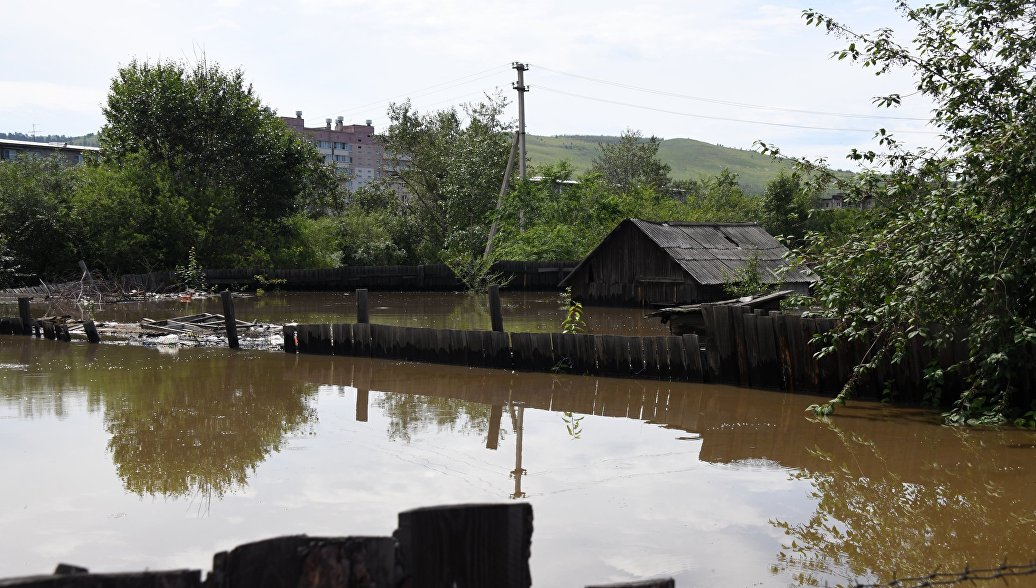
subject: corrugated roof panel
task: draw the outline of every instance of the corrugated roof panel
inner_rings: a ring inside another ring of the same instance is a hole
[[[767,248],[776,246],[782,247],[775,239],[759,226],[725,226],[718,229],[723,233],[744,248]]]
[[[662,248],[697,281],[704,285],[715,285],[724,283],[753,256],[759,260],[760,277],[766,283],[776,283],[773,272],[786,265],[784,257],[788,250],[757,224],[656,223],[634,219],[633,223]],[[789,271],[785,277],[785,282],[812,282],[817,280],[806,268]]]

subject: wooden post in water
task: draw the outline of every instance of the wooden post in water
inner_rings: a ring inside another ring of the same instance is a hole
[[[221,297],[223,308],[229,348],[238,350],[239,346],[237,331],[236,319],[232,295],[230,291],[222,291]]]
[[[96,344],[100,343],[100,338],[94,322],[95,321],[90,320],[83,323],[84,329],[87,336],[88,342],[92,344]]]
[[[501,404],[493,404],[491,409],[488,434],[486,446],[487,449],[496,450],[498,446],[503,408]]]
[[[32,321],[30,314],[30,299],[26,297],[20,297],[18,300],[19,314],[21,321],[22,335],[31,335],[33,330]]]
[[[368,422],[369,395],[369,389],[365,388],[357,388],[356,408],[355,415],[355,420],[359,422]]]
[[[500,295],[498,285],[491,285],[488,290],[489,304],[489,309],[491,317],[491,325],[492,331],[500,332],[504,332]]]
[[[369,323],[368,296],[368,289],[356,289],[357,311],[357,323],[364,324]]]

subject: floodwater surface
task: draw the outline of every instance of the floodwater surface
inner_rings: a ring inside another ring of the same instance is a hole
[[[370,322],[395,326],[491,330],[487,295],[447,292],[406,293],[392,292],[370,292],[368,301]],[[238,320],[280,324],[347,323],[356,321],[356,296],[350,292],[271,292],[259,297],[235,298],[235,310]],[[144,317],[158,320],[206,312],[223,314],[220,297],[206,297],[183,303],[169,299],[99,305],[91,309],[33,300],[33,316],[70,314],[75,319],[83,319],[88,314],[97,321],[138,322]],[[506,330],[516,332],[559,332],[567,310],[556,292],[501,292],[501,305]],[[657,319],[644,319],[644,309],[607,307],[586,307],[584,315],[587,333],[637,335],[666,335],[669,329]],[[0,316],[18,316],[17,304],[0,302]]]
[[[365,359],[212,349],[169,350],[0,337],[0,576],[48,573],[61,561],[100,571],[211,567],[212,553],[278,534],[389,535],[401,510],[437,504],[526,500],[534,507],[531,569],[535,586],[580,586],[669,575],[681,586],[798,586],[921,575],[933,571],[1031,561],[1036,554],[1036,495],[1033,491],[1036,435],[1018,431],[965,431],[943,427],[934,413],[857,403],[829,421],[811,421],[802,410],[817,398],[710,385],[525,373]]]

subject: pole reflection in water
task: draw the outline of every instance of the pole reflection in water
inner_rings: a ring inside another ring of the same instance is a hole
[[[0,572],[11,574],[48,572],[56,561],[73,561],[104,570],[209,566],[210,554],[242,542],[283,534],[390,534],[398,511],[434,504],[525,499],[535,505],[536,521],[532,566],[537,585],[610,583],[671,573],[681,585],[837,585],[848,577],[881,579],[955,567],[1029,561],[1036,553],[1036,496],[1031,492],[1036,438],[1026,432],[962,431],[938,426],[938,414],[858,403],[840,410],[837,420],[812,422],[802,412],[815,398],[718,386],[500,371],[360,359],[194,349],[167,356],[148,349],[80,345],[0,337],[0,469],[10,481],[0,486]],[[572,430],[581,418],[593,433],[575,442]],[[535,487],[526,488],[524,462],[535,464]]]
[[[524,406],[521,402],[513,403],[510,403],[510,411],[513,427],[515,434],[515,469],[511,471],[511,476],[514,480],[514,491],[510,496],[511,499],[520,499],[528,496],[522,490],[521,484],[523,475],[527,473],[522,466],[522,461]]]

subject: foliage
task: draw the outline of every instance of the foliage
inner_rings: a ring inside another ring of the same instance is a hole
[[[72,221],[72,196],[78,183],[75,169],[60,158],[21,157],[14,160],[0,162],[0,231],[12,256],[21,267],[21,272],[28,275],[51,277],[57,268],[73,268],[78,258],[75,235],[80,226]]]
[[[501,222],[496,245],[497,256],[506,259],[555,260],[574,260],[583,258],[612,230],[625,218],[665,221],[741,221],[756,220],[760,214],[758,199],[744,194],[738,185],[736,175],[728,171],[715,178],[703,178],[689,187],[694,189],[681,200],[644,186],[618,192],[598,175],[592,174],[581,177],[577,183],[571,183],[574,171],[569,164],[563,162],[556,165],[534,168],[532,175],[541,177],[542,181],[520,183],[504,200],[499,216]]]
[[[809,219],[810,212],[815,204],[803,188],[800,176],[796,173],[786,173],[782,171],[769,183],[763,196],[762,209],[762,224],[771,235],[784,237],[788,243],[798,243],[804,235]]]
[[[100,137],[106,163],[114,167],[138,157],[148,164],[165,168],[172,192],[185,199],[187,217],[195,226],[199,257],[212,266],[266,265],[272,261],[283,239],[283,220],[300,211],[322,211],[334,203],[338,183],[311,144],[286,127],[273,111],[262,104],[240,70],[226,71],[203,60],[191,67],[174,61],[151,63],[135,61],[120,69],[112,84],[103,111],[107,120]]]
[[[649,188],[659,192],[666,189],[671,182],[669,175],[671,169],[669,165],[659,160],[658,153],[662,140],[653,136],[647,139],[643,139],[640,131],[628,129],[623,131],[617,142],[598,142],[600,153],[592,162],[590,172],[601,176],[604,182],[614,190],[621,191],[639,188]]]
[[[446,257],[444,261],[451,271],[464,285],[467,290],[471,292],[484,293],[493,285],[503,286],[510,281],[510,277],[498,272],[492,272],[492,266],[494,262],[493,257],[477,256],[466,252],[462,252],[452,257]]]
[[[571,298],[571,287],[567,287],[562,297],[567,301],[566,316],[562,324],[562,332],[568,334],[578,334],[585,330],[586,324],[583,318],[583,304]]]
[[[362,187],[352,194],[350,201],[339,221],[338,236],[341,246],[340,263],[344,265],[391,265],[420,263],[439,259],[437,253],[420,250],[421,240],[411,208],[402,202],[396,190],[386,183],[372,183]]]
[[[409,101],[390,105],[388,113],[390,124],[385,134],[380,137],[390,166],[395,169],[404,192],[401,214],[409,220],[408,227],[418,239],[417,249],[424,255],[433,255],[448,263],[458,259],[477,258],[483,251],[511,145],[511,125],[501,119],[507,103],[501,96],[488,96],[482,103],[465,105],[462,112],[452,108],[422,115],[414,111]]]
[[[873,354],[856,375],[886,360],[900,361],[908,338],[923,337],[940,349],[959,336],[967,337],[971,354],[962,366],[971,373],[971,385],[946,418],[953,423],[998,424],[1030,407],[1036,334],[1036,234],[1036,119],[1036,35],[1032,2],[1017,0],[949,0],[913,9],[903,1],[896,5],[917,32],[911,47],[897,43],[890,28],[862,35],[817,12],[805,11],[806,20],[848,40],[848,46],[835,54],[883,74],[900,67],[915,74],[917,92],[934,101],[932,124],[942,130],[942,148],[907,150],[882,128],[877,134],[880,152],[853,150],[849,157],[874,168],[851,182],[840,181],[838,186],[857,202],[872,196],[878,204],[869,219],[838,240],[812,233],[801,252],[823,280],[816,286],[817,302],[843,320],[833,344],[859,339],[876,341]],[[895,106],[904,99],[899,93],[876,98],[878,105]],[[854,378],[838,397],[842,401],[851,394]],[[821,169],[816,163],[802,162],[812,172]]]
[[[191,247],[186,265],[180,265],[176,266],[175,272],[180,283],[186,290],[204,291],[207,290],[207,284],[205,271],[200,264],[197,259],[195,248]]]
[[[0,234],[0,288],[6,287],[12,285],[19,269],[18,265],[15,258],[8,248],[6,235]]]
[[[769,290],[770,286],[764,283],[759,274],[759,261],[758,256],[753,254],[731,275],[725,275],[725,281],[723,285],[724,293],[735,298],[739,298],[758,295]]]

